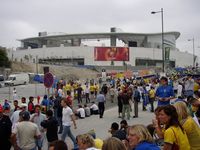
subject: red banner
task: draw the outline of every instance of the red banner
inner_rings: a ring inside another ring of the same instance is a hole
[[[129,61],[129,48],[127,47],[95,47],[94,52],[94,57],[95,61]]]

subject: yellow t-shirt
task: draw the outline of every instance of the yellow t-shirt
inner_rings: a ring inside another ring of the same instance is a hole
[[[73,88],[75,91],[78,87],[78,84],[76,83],[73,84]]]
[[[191,150],[200,150],[200,129],[196,123],[193,119],[192,117],[188,117],[186,121],[184,122],[183,127],[186,133],[190,144]]]
[[[90,88],[90,92],[94,92],[95,90],[95,89],[94,85],[91,85]]]
[[[199,89],[199,84],[195,82],[194,85],[194,91],[198,91]]]
[[[155,98],[155,90],[151,89],[149,92],[149,97],[151,98]]]
[[[190,147],[188,139],[186,133],[183,133],[180,127],[171,126],[170,128],[169,126],[169,128],[165,130],[164,135],[164,142],[167,143],[171,144],[175,143],[179,146],[179,150],[190,150]]]
[[[70,84],[66,84],[66,86],[64,88],[65,91],[71,91],[71,87],[72,88]]]
[[[98,85],[94,85],[95,92],[96,90],[97,92],[99,88]]]

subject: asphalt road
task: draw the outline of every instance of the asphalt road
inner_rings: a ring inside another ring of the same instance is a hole
[[[26,85],[22,85],[7,87],[0,88],[0,99],[1,101],[5,99],[7,99],[11,101],[13,100],[13,89],[15,86],[17,93],[17,97],[18,95],[19,99],[22,97],[27,97],[32,96],[37,97],[39,94],[39,96],[43,96],[47,92],[43,84],[28,84]]]

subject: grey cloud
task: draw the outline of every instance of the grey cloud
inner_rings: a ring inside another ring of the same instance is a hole
[[[8,47],[19,46],[19,42],[14,39],[19,38],[24,38],[32,36],[37,36],[37,32],[43,31],[54,32],[64,32],[68,33],[87,32],[108,32],[110,27],[115,26],[121,28],[126,32],[142,32],[146,33],[159,32],[161,31],[161,18],[160,14],[153,15],[149,13],[152,11],[159,11],[162,6],[164,9],[164,31],[177,31],[181,32],[181,36],[177,41],[177,47],[184,51],[187,50],[192,52],[191,43],[188,43],[187,39],[194,36],[198,46],[200,32],[199,25],[200,24],[199,17],[200,13],[199,8],[200,0],[122,0],[50,0],[1,0],[0,13],[0,26],[1,24],[0,32],[1,35],[0,40],[0,45],[4,45]]]

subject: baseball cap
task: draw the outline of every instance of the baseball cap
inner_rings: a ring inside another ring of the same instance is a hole
[[[21,103],[20,107],[27,107],[27,104],[25,103]]]

